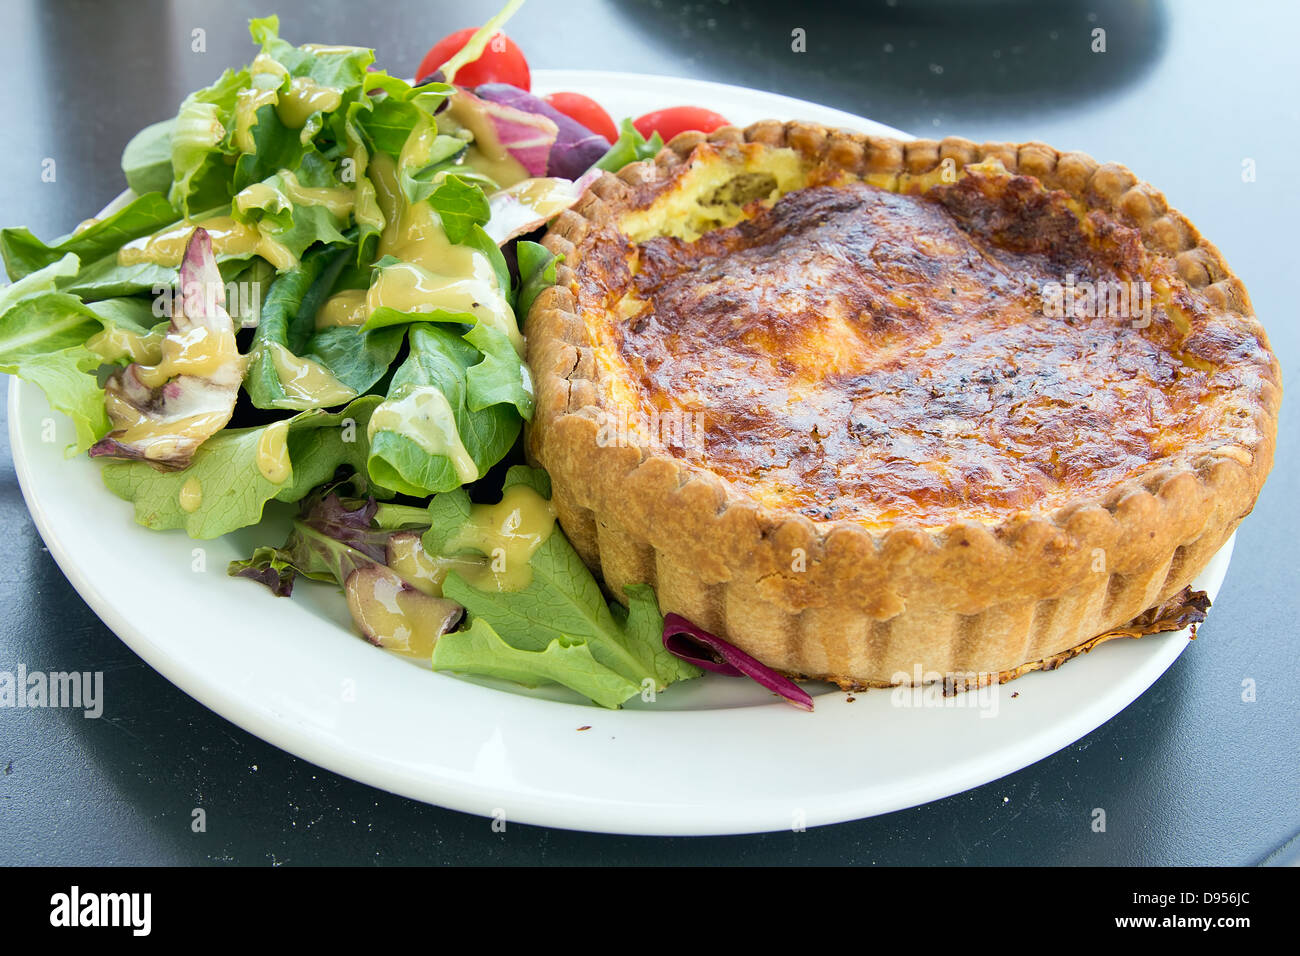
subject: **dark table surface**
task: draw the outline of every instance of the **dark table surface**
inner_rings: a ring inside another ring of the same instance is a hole
[[[704,839],[619,838],[516,825],[496,834],[483,819],[421,804],[350,781],[275,749],[199,705],[146,666],[85,606],[45,549],[23,503],[4,436],[0,445],[0,669],[103,670],[115,704],[100,720],[84,720],[78,711],[0,709],[0,863],[272,863],[819,863],[1246,864],[1296,861],[1300,823],[1300,694],[1294,642],[1300,611],[1296,432],[1287,400],[1273,476],[1243,527],[1223,590],[1198,639],[1146,694],[1107,724],[1046,760],[983,787],[911,810],[805,832]],[[1300,95],[1294,37],[1300,30],[1300,5],[1292,3],[1092,2],[677,2],[673,0],[532,0],[509,26],[536,68],[581,67],[694,77],[775,91],[839,107],[918,134],[1045,142],[1121,161],[1155,184],[1215,242],[1246,283],[1291,382],[1300,352],[1295,303]],[[390,72],[412,71],[432,41],[494,13],[495,1],[107,3],[10,0],[0,6],[0,60],[10,72],[0,97],[0,221],[53,238],[96,211],[120,190],[119,151],[137,127],[172,114],[184,94],[252,56],[244,20],[278,9],[288,39],[371,44]],[[207,833],[191,832],[191,810],[206,809]],[[807,52],[791,52],[795,28],[806,30]],[[58,162],[55,183],[40,179],[46,157]],[[1106,833],[1090,827],[1097,806],[1107,810]],[[193,52],[193,30],[205,30],[206,52]],[[1096,29],[1105,30],[1106,52],[1092,52]],[[1255,701],[1242,700],[1245,680],[1256,683]]]

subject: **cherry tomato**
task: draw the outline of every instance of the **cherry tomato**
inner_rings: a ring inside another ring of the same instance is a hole
[[[666,143],[679,133],[687,131],[697,131],[709,133],[723,126],[729,125],[729,121],[718,113],[697,107],[681,106],[652,111],[634,120],[634,126],[642,136],[649,139],[656,130]]]
[[[519,47],[506,34],[498,32],[491,39],[478,59],[464,65],[456,73],[454,81],[458,86],[471,87],[494,82],[506,83],[526,91],[531,89],[531,76],[527,62]],[[430,76],[465,45],[478,28],[471,27],[450,34],[433,46],[423,58],[416,73],[417,80],[423,80]]]
[[[618,130],[610,115],[595,101],[588,97],[578,93],[568,92],[551,93],[544,97],[545,102],[561,113],[590,130],[604,137],[612,144],[618,139]]]

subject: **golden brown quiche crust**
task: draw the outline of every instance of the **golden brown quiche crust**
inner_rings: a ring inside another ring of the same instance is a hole
[[[605,177],[551,227],[545,245],[565,257],[556,286],[539,297],[526,320],[527,350],[540,392],[528,452],[551,473],[559,521],[616,596],[626,583],[653,583],[665,612],[677,612],[780,670],[854,685],[896,683],[915,671],[1012,673],[1060,655],[1172,598],[1200,571],[1253,506],[1272,461],[1281,385],[1278,367],[1241,283],[1189,222],[1125,168],[1041,145],[887,140],[806,124],[765,123],[677,137],[656,159]],[[625,212],[645,208],[709,155],[784,147],[814,166],[809,185],[735,226],[706,232],[695,243],[659,238],[634,244],[619,228]],[[1097,279],[1146,279],[1157,290],[1151,325],[1117,333],[1114,320],[1044,318],[1034,296],[1066,266]],[[610,443],[601,426],[632,406],[703,413],[703,451]],[[807,433],[779,392],[806,380]],[[851,325],[851,337],[819,341],[818,315]],[[773,298],[812,267],[825,282]],[[944,166],[968,172],[949,184],[924,179]],[[928,183],[925,198],[907,194],[911,176]],[[761,282],[743,281],[770,250]],[[891,180],[900,194],[855,182]],[[1013,176],[983,174],[992,159]],[[1088,439],[1065,448],[1064,435]]]

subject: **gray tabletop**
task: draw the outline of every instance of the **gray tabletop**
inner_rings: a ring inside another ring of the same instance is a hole
[[[1050,758],[986,786],[918,808],[807,832],[701,839],[620,838],[514,825],[499,834],[483,819],[413,802],[334,775],[266,744],[193,701],[142,663],[86,606],[47,553],[22,501],[5,437],[0,443],[0,669],[103,670],[115,703],[101,720],[84,720],[78,711],[0,709],[0,863],[706,863],[1243,864],[1296,861],[1300,824],[1300,695],[1294,642],[1300,610],[1296,433],[1287,399],[1274,471],[1253,514],[1243,524],[1227,581],[1198,639],[1145,695],[1108,723]],[[1300,6],[1290,3],[987,2],[678,2],[674,0],[531,0],[509,27],[536,67],[620,70],[717,80],[818,101],[923,135],[1044,142],[1123,162],[1157,186],[1215,242],[1248,288],[1291,382],[1300,350],[1295,301],[1300,89],[1294,38],[1300,31]],[[14,2],[0,5],[0,58],[11,76],[0,94],[0,220],[49,238],[67,231],[120,191],[119,151],[137,127],[172,114],[184,94],[252,56],[244,21],[277,7],[287,38],[373,45],[382,67],[409,73],[434,40],[494,13],[495,1],[352,3]],[[201,806],[207,813],[207,832],[192,832],[191,812]],[[40,177],[46,157],[58,163],[55,183]],[[791,50],[796,28],[806,31],[806,53]],[[1097,807],[1107,810],[1106,832],[1091,827]],[[206,52],[194,52],[194,30],[203,29]]]

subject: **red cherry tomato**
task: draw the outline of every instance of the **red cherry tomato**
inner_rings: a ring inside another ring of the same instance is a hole
[[[634,121],[634,126],[642,136],[649,139],[656,130],[666,143],[678,134],[685,131],[697,131],[709,133],[723,126],[729,125],[729,121],[718,113],[698,107],[681,106],[653,111],[642,116]]]
[[[456,73],[454,81],[458,86],[471,87],[494,82],[506,83],[526,91],[531,89],[531,76],[527,62],[517,44],[503,33],[498,32],[491,39],[478,59],[464,65]],[[417,80],[423,80],[431,75],[463,47],[478,28],[471,27],[450,34],[433,46],[423,58],[416,73]]]
[[[618,139],[618,130],[610,115],[594,100],[581,94],[570,92],[551,93],[544,97],[545,102],[561,113],[590,130],[604,137],[612,144]]]

